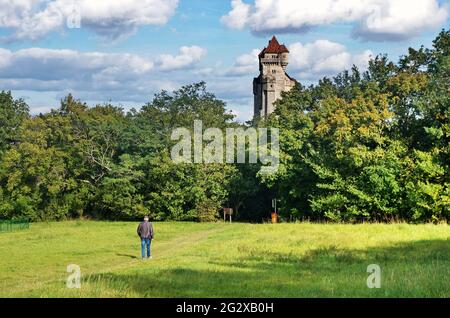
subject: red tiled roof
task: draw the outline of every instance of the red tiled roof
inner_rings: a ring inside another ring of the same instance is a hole
[[[280,45],[278,41],[274,35],[271,40],[269,42],[268,46],[261,51],[260,55],[262,55],[265,53],[278,53],[276,54],[283,53],[289,53],[289,51],[284,44],[282,45]]]

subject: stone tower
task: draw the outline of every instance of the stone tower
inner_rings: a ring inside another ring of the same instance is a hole
[[[254,78],[253,82],[254,104],[254,118],[260,117],[265,118],[274,111],[274,102],[281,97],[281,92],[287,92],[295,86],[296,81],[287,74],[285,70],[288,64],[289,52],[285,45],[280,45],[275,36],[273,36],[267,47],[263,49],[259,55],[259,69],[260,73],[258,77]]]

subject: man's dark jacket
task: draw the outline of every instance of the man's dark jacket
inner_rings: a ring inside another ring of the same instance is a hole
[[[144,221],[140,223],[137,229],[137,234],[143,239],[153,239],[154,234],[153,227],[151,223],[147,221]]]

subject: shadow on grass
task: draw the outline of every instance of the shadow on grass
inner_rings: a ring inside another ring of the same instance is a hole
[[[134,259],[138,259],[138,257],[134,255],[126,254],[118,254],[120,253],[116,254],[117,256],[126,257]]]
[[[341,249],[335,246],[312,250],[301,256],[290,253],[264,252],[257,250],[249,250],[243,253],[236,251],[236,260],[214,258],[205,260],[206,263],[196,263],[190,267],[160,268],[158,263],[149,263],[149,267],[132,274],[110,273],[90,276],[87,281],[95,284],[100,281],[106,284],[109,288],[125,295],[138,295],[138,297],[450,297],[450,240],[432,240],[401,244],[388,247],[379,247],[363,250]],[[368,276],[367,269],[368,264],[379,264],[382,269],[382,289],[370,289],[365,285]]]

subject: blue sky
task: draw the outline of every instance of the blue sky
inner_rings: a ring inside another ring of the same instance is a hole
[[[290,49],[291,62],[287,69],[289,74],[304,83],[313,83],[323,76],[330,76],[354,64],[364,69],[369,58],[379,53],[386,53],[395,60],[410,47],[429,46],[441,28],[449,28],[449,2],[442,0],[326,0],[306,1],[278,0],[99,0],[24,0],[18,1],[0,0],[0,89],[12,90],[15,97],[23,97],[30,106],[33,113],[44,112],[57,107],[61,98],[70,92],[91,105],[110,101],[127,109],[141,106],[152,99],[153,94],[163,89],[172,90],[183,85],[204,80],[212,92],[227,102],[228,107],[242,120],[250,119],[252,112],[252,79],[258,72],[256,53],[262,49],[273,34]],[[80,28],[67,28],[67,19],[74,16],[80,18]]]

